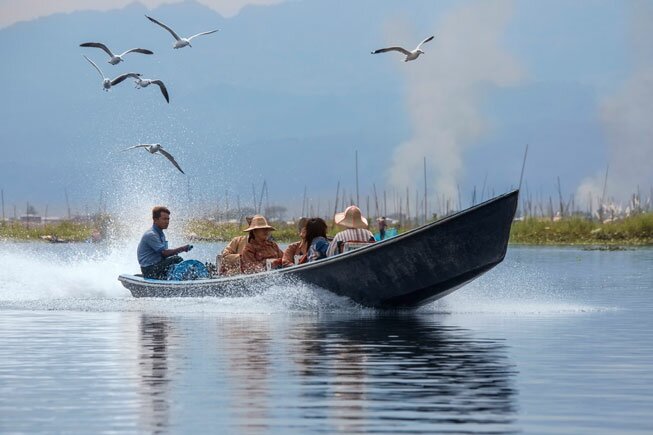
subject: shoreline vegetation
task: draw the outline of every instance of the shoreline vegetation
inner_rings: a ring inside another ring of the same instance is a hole
[[[637,214],[607,223],[576,216],[553,220],[547,218],[531,217],[515,220],[512,226],[510,240],[510,244],[521,245],[599,246],[618,247],[653,246],[653,212]],[[107,215],[101,215],[96,218],[84,221],[65,220],[55,223],[39,225],[13,221],[0,223],[0,241],[41,241],[54,243],[75,242],[96,242],[106,238],[108,234],[118,234],[122,232],[117,224]],[[243,235],[244,224],[218,222],[206,219],[193,219],[184,223],[185,235],[189,240],[202,241],[228,241],[239,235]],[[278,230],[274,232],[275,241],[290,242],[298,240],[298,234],[295,224],[282,221],[270,223]],[[415,227],[403,225],[397,228],[400,234]],[[330,225],[328,234],[332,236],[339,230]],[[376,230],[375,226],[371,225],[371,230]]]

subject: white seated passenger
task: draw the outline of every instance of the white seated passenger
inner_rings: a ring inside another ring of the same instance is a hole
[[[361,210],[354,205],[347,207],[344,212],[338,213],[334,216],[334,222],[345,229],[336,234],[331,242],[327,251],[327,256],[332,256],[341,253],[345,243],[350,242],[365,244],[374,242],[374,235],[368,229],[368,222],[362,215]]]

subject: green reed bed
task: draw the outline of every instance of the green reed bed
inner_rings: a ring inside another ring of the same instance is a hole
[[[510,242],[516,244],[549,245],[589,245],[636,246],[653,245],[653,213],[645,213],[608,223],[601,223],[581,217],[570,217],[553,222],[549,219],[533,218],[513,222],[511,231]],[[108,229],[117,226],[108,216],[94,222],[86,222],[64,221],[53,224],[38,225],[15,222],[0,223],[0,240],[43,240],[42,236],[51,236],[64,241],[76,242],[89,240],[99,233],[106,236]],[[237,236],[244,235],[245,224],[219,223],[209,220],[197,219],[188,222],[185,226],[186,234],[197,240],[218,241],[228,241]],[[299,240],[296,225],[283,222],[270,222],[277,229],[273,234],[274,239],[284,243]],[[340,229],[329,224],[328,236],[333,236]],[[401,228],[401,233],[409,228]]]
[[[601,223],[580,217],[568,217],[555,222],[538,218],[528,218],[522,221],[515,221],[512,226],[510,239],[510,243],[521,244],[550,245],[625,245],[634,246],[653,245],[653,213],[644,213],[608,223]]]
[[[71,221],[63,221],[55,224],[50,224],[40,225],[15,222],[3,223],[0,224],[0,240],[41,240],[43,236],[52,236],[64,241],[70,241],[75,242],[87,240],[92,237],[96,225],[88,223],[82,223]]]

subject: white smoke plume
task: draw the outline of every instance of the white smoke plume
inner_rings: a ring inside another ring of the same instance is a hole
[[[645,194],[653,183],[653,124],[650,117],[653,112],[653,26],[653,4],[646,1],[638,1],[629,4],[631,8],[630,27],[630,46],[633,59],[634,70],[630,77],[618,88],[616,92],[603,100],[600,108],[601,118],[608,143],[608,173],[606,198],[613,198],[617,201],[624,201],[640,187],[645,198]],[[588,202],[590,195],[596,205],[596,199],[602,199],[605,180],[605,169],[584,180],[576,191],[580,201]]]
[[[435,187],[435,193],[431,187],[430,196],[444,194],[448,199],[457,196],[457,185],[463,174],[463,157],[466,150],[490,128],[480,109],[484,91],[491,87],[513,86],[519,83],[523,75],[521,66],[502,45],[502,37],[513,13],[513,1],[478,1],[458,7],[447,15],[442,22],[434,26],[435,39],[422,47],[426,53],[415,61],[404,63],[398,59],[398,68],[405,73],[406,81],[406,104],[413,126],[413,137],[396,148],[390,170],[390,181],[397,189],[404,189],[408,186],[421,185],[424,157],[427,164],[427,184]],[[412,47],[429,34],[415,34],[414,30],[408,31],[400,24],[390,31],[393,43],[404,41]]]

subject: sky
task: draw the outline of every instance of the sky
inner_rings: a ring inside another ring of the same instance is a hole
[[[266,181],[274,201],[299,208],[306,188],[313,211],[331,209],[337,183],[347,198],[355,198],[354,150],[360,154],[361,206],[374,189],[396,207],[399,195],[423,193],[424,162],[432,210],[448,200],[467,207],[473,189],[486,197],[517,187],[524,149],[529,146],[523,190],[540,202],[558,196],[558,177],[565,199],[572,197],[580,208],[607,196],[623,202],[637,191],[649,196],[653,185],[653,128],[649,121],[653,100],[653,1],[479,0],[412,1],[382,0],[329,1],[325,0],[199,0],[190,3],[168,0],[78,0],[36,1],[0,0],[0,57],[11,60],[0,65],[0,90],[6,102],[0,112],[5,125],[0,134],[0,182],[8,206],[31,201],[41,211],[49,201],[51,213],[60,213],[64,188],[77,208],[95,208],[100,198],[120,202],[135,177],[143,179],[143,170],[166,170],[163,162],[114,153],[111,159],[102,158],[102,150],[124,147],[138,141],[160,141],[173,150],[188,174],[139,180],[139,188],[164,183],[168,193],[159,200],[172,202],[178,192],[225,207],[246,200]],[[80,55],[89,55],[109,75],[130,67],[165,78],[171,93],[171,104],[163,106],[152,88],[135,92],[124,84],[106,93],[99,90],[98,76]],[[99,51],[78,48],[80,41],[100,39],[125,50],[133,40],[156,51],[152,57],[133,55],[116,67],[109,66]],[[171,50],[171,36],[142,17],[150,13],[188,34],[217,27],[221,32],[198,40],[192,49]],[[370,55],[371,50],[396,43],[411,48],[431,33],[435,36],[417,61],[404,63],[397,53]],[[16,150],[14,142],[35,151],[32,155]],[[604,195],[606,168],[608,173],[607,191]],[[159,194],[154,188],[143,196]],[[45,71],[50,81],[40,80]]]

